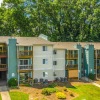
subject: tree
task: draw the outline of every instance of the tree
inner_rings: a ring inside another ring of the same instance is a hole
[[[47,35],[51,41],[100,41],[99,37],[100,35],[100,2],[96,0],[52,0],[4,0],[4,1],[1,7],[0,8],[0,31],[1,35],[9,35],[28,36],[37,36],[42,33],[43,34]]]

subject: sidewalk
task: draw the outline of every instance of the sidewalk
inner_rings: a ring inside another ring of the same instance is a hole
[[[2,99],[3,100],[11,100],[9,94],[7,86],[0,86],[0,91]]]
[[[82,80],[84,80],[91,83],[96,86],[100,88],[100,85],[95,82],[92,80],[86,77],[82,77]]]
[[[92,84],[98,87],[100,87],[100,85],[94,82],[92,82]]]
[[[5,91],[1,92],[1,94],[2,100],[11,100],[9,95],[8,91]]]

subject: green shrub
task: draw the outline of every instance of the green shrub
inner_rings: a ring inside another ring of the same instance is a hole
[[[10,80],[9,78],[8,85],[10,87],[14,87],[18,85],[18,82],[16,78],[11,78]]]
[[[42,90],[42,94],[47,95],[51,95],[51,93],[58,92],[58,89],[54,88],[45,88]]]
[[[57,86],[57,83],[50,83],[52,84],[48,85],[49,88],[53,88]]]
[[[66,99],[66,95],[65,94],[61,92],[57,92],[56,95],[58,99]]]
[[[95,78],[95,75],[91,73],[89,73],[88,78],[92,80],[96,79]]]

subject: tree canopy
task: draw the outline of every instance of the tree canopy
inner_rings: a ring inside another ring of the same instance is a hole
[[[0,35],[3,36],[9,36],[7,35],[14,36],[12,35],[19,36],[37,36],[40,34],[44,34],[48,36],[51,41],[100,41],[100,1],[98,0],[4,0],[0,8]]]

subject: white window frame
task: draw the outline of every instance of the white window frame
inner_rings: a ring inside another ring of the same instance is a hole
[[[19,59],[19,61],[18,65],[20,66],[29,66],[29,59]],[[20,65],[20,61],[22,60],[23,61],[27,60],[28,62],[28,64],[26,65],[24,65],[24,62],[23,65]]]
[[[20,51],[25,51],[24,47],[27,47],[29,52],[29,46],[19,46],[18,49]]]
[[[42,51],[47,51],[47,46],[42,46]]]
[[[48,64],[48,59],[43,59],[42,62],[44,64]]]
[[[43,77],[48,77],[48,72],[43,72]]]

